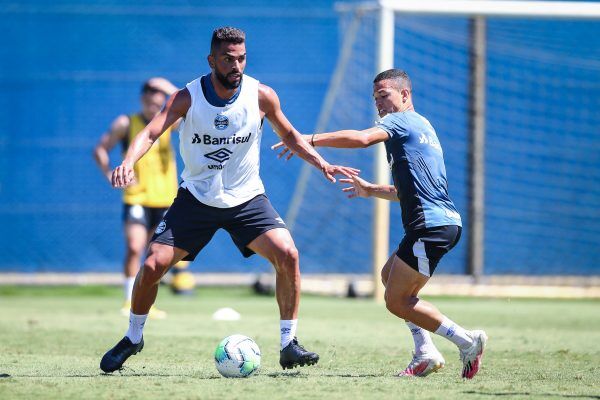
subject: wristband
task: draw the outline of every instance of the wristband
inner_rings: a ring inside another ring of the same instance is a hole
[[[314,142],[314,138],[316,134],[315,132],[311,137],[310,143],[312,147],[315,147]]]

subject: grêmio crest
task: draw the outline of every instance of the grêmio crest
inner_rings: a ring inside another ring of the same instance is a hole
[[[214,125],[217,130],[223,130],[227,128],[229,124],[229,120],[228,119],[225,115],[221,114],[217,114],[217,115],[214,120]]]

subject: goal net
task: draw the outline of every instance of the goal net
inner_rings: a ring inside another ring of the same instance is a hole
[[[373,126],[376,117],[372,96],[372,81],[376,73],[393,66],[407,71],[413,82],[413,99],[416,110],[430,120],[437,132],[443,147],[451,197],[462,215],[464,228],[461,242],[440,264],[438,273],[467,274],[474,254],[481,255],[479,268],[485,275],[600,275],[600,241],[600,65],[600,6],[591,3],[484,1],[383,1],[379,3],[339,5],[340,55],[316,130],[365,129]],[[370,273],[376,253],[373,249],[374,231],[386,225],[376,225],[372,200],[346,198],[339,184],[334,187],[308,168],[301,173],[287,218],[302,254],[304,272]],[[376,179],[376,147],[364,149],[318,149],[330,162],[359,168],[363,177],[371,182]],[[391,203],[389,215],[388,253],[378,257],[386,259],[403,237],[399,203]],[[481,148],[473,148],[474,110],[477,106],[483,122]],[[393,15],[391,32],[382,33],[382,8]],[[474,83],[476,71],[483,72],[483,97],[476,98]],[[382,34],[393,37],[391,52],[380,48]],[[477,69],[473,51],[476,39],[484,50]],[[483,25],[483,35],[475,38],[475,15]],[[473,151],[482,156],[482,164],[474,170]],[[393,61],[382,69],[381,51]],[[473,185],[479,185],[482,195],[478,200]],[[477,241],[470,235],[474,231],[479,232]],[[479,205],[479,217],[472,211]],[[474,178],[478,175],[483,179],[479,184]]]

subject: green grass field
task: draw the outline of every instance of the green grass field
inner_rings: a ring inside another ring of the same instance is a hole
[[[302,299],[298,334],[303,344],[322,355],[319,365],[283,372],[278,365],[279,337],[278,313],[274,298],[254,296],[249,289],[202,288],[193,298],[174,297],[162,287],[157,305],[169,312],[167,320],[150,320],[145,327],[145,350],[130,359],[123,373],[103,375],[98,366],[101,356],[121,338],[127,328],[127,319],[119,314],[121,304],[120,289],[103,287],[26,288],[0,287],[0,399],[54,399],[77,398],[112,399],[343,399],[518,399],[600,399],[600,301],[524,300],[438,297],[430,299],[448,316],[468,328],[485,328],[489,340],[482,371],[470,382],[459,378],[461,366],[455,346],[441,338],[433,337],[448,362],[443,370],[425,379],[396,378],[395,374],[405,367],[411,356],[412,340],[403,322],[391,316],[383,306],[366,299],[347,299],[306,296]],[[246,379],[222,379],[214,367],[213,352],[220,339],[232,333],[242,333],[255,339],[262,351],[262,365],[258,374]],[[238,322],[214,322],[210,317],[217,308],[231,306],[243,315]]]

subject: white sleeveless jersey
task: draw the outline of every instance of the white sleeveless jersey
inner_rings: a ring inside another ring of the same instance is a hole
[[[186,115],[179,132],[180,150],[185,167],[181,177],[183,181],[181,187],[187,188],[201,203],[220,208],[230,208],[243,203],[265,192],[264,187],[259,175],[259,162],[262,127],[258,97],[259,81],[244,74],[239,95],[234,102],[223,107],[215,107],[207,101],[202,90],[201,77],[186,85],[191,97],[191,106]]]

